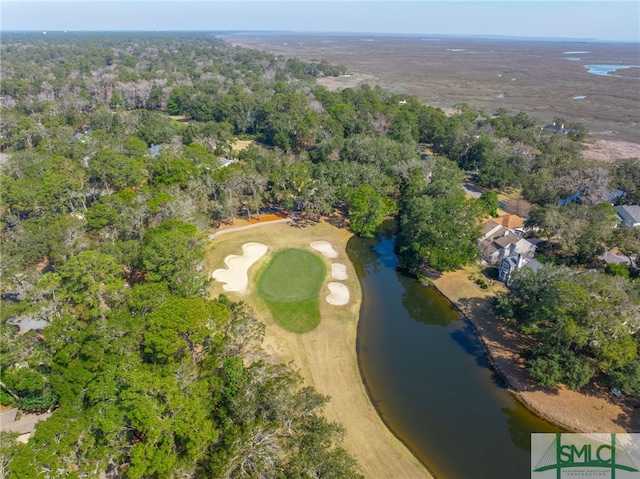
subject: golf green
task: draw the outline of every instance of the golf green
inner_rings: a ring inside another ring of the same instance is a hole
[[[299,249],[290,248],[276,252],[258,278],[258,292],[270,308],[274,321],[286,330],[296,333],[302,333],[310,331],[316,328],[320,322],[319,299],[319,293],[327,273],[325,264],[318,255]]]

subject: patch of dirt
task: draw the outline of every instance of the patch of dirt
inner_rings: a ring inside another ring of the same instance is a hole
[[[259,218],[254,215],[249,220],[246,216],[234,218],[233,223],[227,222],[222,222],[218,228],[212,233],[218,233],[222,231],[259,224],[266,223],[277,220],[286,219],[290,216],[284,212],[280,214],[261,214]]]
[[[586,159],[607,162],[613,162],[620,159],[631,158],[636,158],[640,157],[640,144],[625,141],[600,139],[592,143],[585,143],[587,149],[582,152],[582,156]]]
[[[343,75],[336,77],[323,77],[317,79],[317,83],[331,91],[339,91],[348,88],[354,88],[363,83],[372,83],[376,78],[372,75],[361,73],[355,73],[353,74]]]

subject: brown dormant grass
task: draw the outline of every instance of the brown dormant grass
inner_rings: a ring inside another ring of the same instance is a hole
[[[235,152],[242,151],[249,147],[250,145],[255,143],[255,141],[253,140],[240,140],[236,139],[232,144],[232,150]]]
[[[328,88],[338,89],[358,84],[360,79],[399,94],[414,94],[424,103],[448,110],[463,102],[492,114],[502,107],[512,114],[522,111],[544,123],[552,122],[555,117],[584,124],[592,133],[594,139],[640,143],[640,91],[637,78],[638,69],[620,70],[628,73],[629,78],[607,77],[589,73],[584,64],[607,64],[614,60],[629,65],[638,65],[637,44],[527,41],[453,38],[426,39],[419,36],[385,36],[367,37],[370,41],[362,41],[363,36],[332,36],[329,43],[326,36],[319,34],[255,34],[231,35],[222,38],[229,42],[307,61],[327,60],[332,63],[346,66],[352,76],[334,80],[322,80]],[[583,57],[583,61],[571,61],[566,58]],[[572,51],[589,51],[584,54],[568,54]]]
[[[361,297],[360,285],[353,267],[347,257],[345,247],[351,235],[347,230],[336,228],[324,222],[298,227],[288,224],[267,224],[253,229],[232,232],[216,237],[211,243],[207,258],[207,272],[223,266],[226,255],[241,253],[243,243],[255,241],[268,245],[270,249],[249,271],[250,278],[255,278],[256,272],[266,265],[275,250],[292,247],[315,251],[309,246],[312,241],[329,241],[338,253],[338,258],[328,259],[320,255],[327,266],[327,278],[320,294],[321,324],[313,331],[300,335],[285,331],[274,323],[267,308],[255,292],[255,284],[251,280],[247,295],[226,293],[231,299],[246,301],[254,310],[258,318],[267,325],[263,347],[275,360],[289,364],[301,374],[305,382],[331,398],[325,409],[326,417],[343,425],[346,430],[345,447],[356,457],[366,478],[405,478],[418,479],[431,477],[426,470],[401,442],[387,429],[371,403],[361,379],[356,356],[356,336]],[[324,299],[329,293],[327,285],[331,280],[330,265],[333,261],[346,264],[348,278],[342,282],[348,287],[351,295],[351,302],[345,306],[331,306]],[[211,290],[212,298],[223,292],[221,283],[213,283]]]

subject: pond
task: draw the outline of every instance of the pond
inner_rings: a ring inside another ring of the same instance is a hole
[[[535,432],[560,432],[558,428],[532,414],[517,401],[490,367],[483,346],[470,323],[437,291],[398,271],[398,261],[394,249],[394,224],[389,222],[385,224],[375,240],[354,238],[349,242],[348,252],[362,283],[363,299],[358,332],[358,358],[363,379],[373,402],[387,425],[437,478],[460,479],[474,478],[509,479],[530,477],[530,433]]]
[[[630,65],[608,64],[593,64],[589,65],[584,65],[588,72],[596,75],[617,77],[621,77],[623,76],[612,73],[621,70],[635,68],[640,68],[640,65]],[[630,78],[636,78],[634,77],[627,77]]]

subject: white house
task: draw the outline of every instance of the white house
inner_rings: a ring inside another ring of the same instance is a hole
[[[226,167],[238,161],[234,159],[228,159],[224,157],[219,157],[218,159],[220,162],[220,166],[221,168]]]
[[[526,258],[516,253],[503,259],[500,263],[499,272],[499,280],[507,284],[513,272],[518,270],[524,267],[533,269],[536,272],[544,266],[542,264],[533,258]]]

